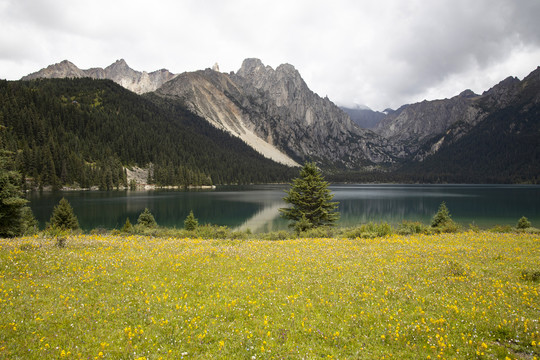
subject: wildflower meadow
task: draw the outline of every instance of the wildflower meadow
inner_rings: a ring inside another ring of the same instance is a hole
[[[540,359],[540,234],[479,232],[468,231],[454,234],[414,235],[393,235],[371,239],[313,238],[274,241],[260,240],[213,240],[104,235],[74,235],[67,238],[62,248],[55,239],[41,236],[0,240],[0,359],[379,359]]]

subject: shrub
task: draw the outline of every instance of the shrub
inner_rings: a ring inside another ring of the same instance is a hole
[[[518,229],[526,229],[531,227],[531,224],[529,220],[524,216],[519,219],[519,220],[516,227]]]
[[[401,235],[410,235],[423,233],[427,233],[429,231],[428,230],[427,226],[419,222],[403,221],[399,226],[397,230],[397,233]]]
[[[284,240],[292,238],[294,238],[294,235],[287,231],[283,230],[279,231],[266,233],[261,236],[265,240],[275,241],[280,240]]]
[[[325,227],[319,227],[307,229],[307,230],[298,234],[299,237],[310,238],[331,238],[335,237],[335,229],[327,226],[323,226]]]
[[[205,239],[224,239],[231,238],[231,233],[230,229],[226,226],[220,226],[214,225],[206,224],[202,226],[198,226],[195,230],[192,231],[196,237],[199,237]]]
[[[139,215],[137,222],[137,225],[144,228],[153,228],[157,227],[157,224],[154,217],[151,213],[148,208],[143,209],[145,210]]]
[[[538,282],[540,281],[540,270],[536,269],[537,270],[524,270],[521,272],[522,278],[529,281]]]
[[[438,233],[453,233],[457,232],[461,229],[460,228],[459,224],[458,224],[452,220],[448,221],[449,222],[444,223],[437,227],[432,227],[429,232]]]
[[[351,239],[356,238],[371,238],[389,236],[392,232],[392,227],[388,223],[384,222],[377,224],[370,222],[370,223],[362,225],[361,226],[345,232],[344,236]]]
[[[508,233],[513,231],[512,227],[508,225],[503,226],[499,225],[495,225],[493,228],[489,229],[490,232],[501,233]]]

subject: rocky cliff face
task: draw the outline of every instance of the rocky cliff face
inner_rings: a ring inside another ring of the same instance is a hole
[[[406,159],[412,159],[420,161],[435,153],[451,139],[455,141],[466,134],[490,114],[507,106],[515,101],[522,87],[522,83],[518,78],[509,77],[481,95],[474,94],[471,90],[466,90],[457,96],[448,99],[429,101],[403,106],[394,112],[388,114],[377,126],[374,131],[387,139],[391,143],[402,150],[397,156]]]
[[[355,125],[346,114],[328,99],[321,98],[310,90],[295,68],[288,64],[281,65],[275,70],[256,59],[246,59],[236,74],[225,74],[210,70],[182,74],[156,91],[159,96],[180,99],[191,109],[214,125],[222,128],[240,137],[267,156],[276,159],[287,164],[297,164],[307,160],[314,160],[322,165],[357,168],[377,163],[394,161],[388,150],[386,141],[370,131],[362,129]]]
[[[445,132],[451,125],[458,121],[462,121],[470,124],[474,124],[482,118],[483,112],[475,103],[476,95],[470,91],[466,91],[461,94],[450,99],[428,101],[404,106],[392,113],[386,116],[377,126],[374,131],[394,143],[404,145],[407,150],[400,155],[406,157],[415,152],[423,142],[438,134]]]
[[[167,81],[171,80],[175,75],[164,69],[159,70],[149,73],[136,71],[130,68],[122,58],[104,69],[100,68],[93,68],[86,70],[82,70],[69,61],[65,60],[59,63],[50,66],[35,73],[25,76],[20,80],[29,80],[39,78],[75,78],[88,77],[98,79],[109,79],[134,92],[139,94],[154,91]]]

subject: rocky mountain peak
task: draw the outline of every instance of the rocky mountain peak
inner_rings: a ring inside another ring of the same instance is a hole
[[[266,71],[272,69],[268,66],[269,69],[265,68],[265,67],[261,60],[256,58],[246,58],[243,62],[240,68],[237,73],[238,75],[246,78],[250,78],[256,76],[262,72],[262,71]]]
[[[458,96],[464,98],[472,98],[477,96],[479,96],[472,91],[473,90],[468,89],[460,93]]]
[[[20,80],[29,80],[39,78],[69,78],[73,77],[77,78],[84,77],[88,77],[96,79],[109,79],[134,92],[139,94],[154,91],[162,85],[176,76],[165,69],[158,70],[151,73],[141,72],[131,69],[124,59],[120,59],[105,68],[93,68],[86,70],[82,70],[68,60],[65,60],[57,64],[51,65],[44,69],[26,76]]]
[[[115,78],[122,78],[125,82],[125,78],[140,77],[141,73],[130,68],[124,59],[120,59],[115,62],[104,69],[107,77],[116,81]]]
[[[504,91],[506,91],[502,89],[508,89],[520,82],[518,78],[510,76],[505,79],[499,82],[499,83],[483,93],[483,95],[498,93],[499,92]]]
[[[217,73],[210,70],[182,74],[156,91],[157,95],[180,100],[193,111],[213,124],[240,138],[266,156],[277,161],[290,165],[296,165],[308,160],[315,160],[323,164],[333,164],[338,167],[359,167],[392,160],[388,153],[387,144],[373,132],[361,129],[352,122],[349,116],[327,98],[322,98],[310,90],[297,70],[290,64],[282,64],[275,70],[263,64],[260,59],[251,58],[243,61],[242,65],[236,74]]]
[[[482,94],[484,98],[484,103],[490,107],[495,107],[499,108],[503,107],[507,105],[512,101],[519,90],[520,84],[521,83],[519,79],[515,77],[510,76],[500,82]]]
[[[81,70],[71,62],[67,60],[64,60],[59,63],[54,64],[50,65],[46,68],[34,73],[28,75],[20,79],[23,80],[29,80],[39,78],[41,77],[46,78],[79,78],[85,76],[84,72]]]
[[[113,69],[131,69],[128,65],[126,61],[124,59],[120,59],[118,60],[117,60],[112,64],[105,68],[106,69],[112,70]]]

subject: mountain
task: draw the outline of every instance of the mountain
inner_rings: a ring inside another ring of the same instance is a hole
[[[458,119],[443,132],[434,136],[421,147],[415,157],[415,161],[408,162],[399,172],[420,181],[471,182],[511,182],[516,183],[527,182],[540,183],[540,66],[520,82],[517,78],[507,78],[480,96],[472,96],[470,107],[475,109],[478,115],[471,123],[469,118]]]
[[[390,113],[381,120],[374,130],[378,134],[386,138],[394,144],[403,146],[407,150],[400,155],[406,158],[415,154],[424,142],[435,135],[443,133],[453,124],[458,121],[463,121],[471,125],[475,124],[482,119],[485,113],[477,104],[475,100],[479,97],[469,90],[462,93],[450,99],[427,101],[409,105],[404,105],[395,111]]]
[[[175,77],[175,75],[165,69],[158,70],[150,73],[136,71],[130,68],[124,60],[120,59],[104,69],[100,68],[93,68],[86,70],[82,70],[69,61],[65,60],[34,73],[25,76],[20,80],[30,80],[40,78],[79,78],[88,77],[96,79],[110,79],[127,89],[139,94],[154,91],[164,83]]]
[[[87,78],[70,78],[66,79],[39,79],[27,81],[0,81],[0,146],[16,154],[17,169],[30,181],[32,187],[59,187],[65,185],[80,187],[97,186],[104,189],[128,185],[124,167],[144,167],[151,170],[149,183],[180,186],[222,184],[287,182],[297,170],[276,163],[263,157],[237,138],[211,125],[206,121],[182,107],[151,95],[138,95],[109,80],[98,80]]]
[[[374,111],[368,108],[362,107],[353,107],[353,108],[341,106],[340,108],[346,113],[348,114],[352,121],[362,128],[369,129],[374,129],[387,114],[383,112]]]
[[[535,131],[536,105],[540,90],[537,85],[538,68],[522,81],[514,77],[509,77],[480,95],[467,89],[455,97],[404,105],[396,110],[388,109],[381,113],[363,109],[341,109],[327,98],[322,98],[310,90],[298,71],[291,64],[283,64],[274,69],[258,59],[245,59],[237,73],[221,73],[217,64],[211,69],[173,75],[165,69],[149,74],[132,70],[122,59],[104,69],[81,70],[66,60],[23,78],[50,77],[86,77],[111,79],[125,87],[138,92],[147,92],[146,98],[170,111],[182,113],[188,110],[209,125],[235,137],[268,159],[289,166],[296,166],[306,161],[315,161],[329,173],[348,172],[347,181],[355,181],[351,174],[373,174],[363,178],[372,181],[429,181],[459,178],[448,174],[453,164],[462,164],[454,170],[466,174],[467,181],[494,180],[489,174],[495,174],[498,179],[522,179],[517,181],[536,181],[535,166],[525,164],[539,160],[529,156],[537,151],[536,141],[528,137],[527,131]],[[504,119],[510,120],[514,130],[509,132],[504,127]],[[474,149],[487,149],[487,143],[492,145],[488,156]],[[500,170],[499,164],[505,164],[513,173]],[[530,149],[529,155],[523,152],[524,144]],[[200,128],[193,131],[206,131],[200,122]],[[474,163],[475,169],[466,168]]]
[[[208,69],[203,71],[181,74],[158,89],[155,93],[166,98],[179,100],[190,109],[216,126],[226,130],[242,139],[266,156],[286,164],[296,164],[309,160],[313,160],[326,167],[349,168],[361,168],[375,164],[393,161],[387,141],[370,131],[360,128],[352,122],[349,116],[327,98],[321,98],[310,90],[298,72],[292,65],[284,64],[274,69],[265,65],[258,59],[246,59],[237,73],[227,74]]]
[[[384,117],[376,127],[374,131],[385,138],[395,146],[404,150],[398,156],[406,160],[413,159],[421,161],[427,157],[436,153],[447,138],[444,136],[452,132],[455,138],[462,136],[484,120],[491,114],[513,104],[523,84],[520,80],[514,77],[508,77],[481,95],[476,94],[470,90],[466,90],[456,96],[449,99],[444,99],[422,102],[403,106]]]

